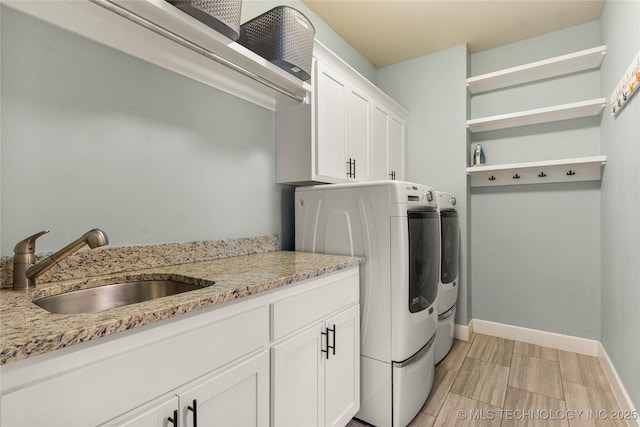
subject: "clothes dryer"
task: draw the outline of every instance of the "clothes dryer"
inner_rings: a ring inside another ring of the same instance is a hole
[[[436,196],[440,221],[441,245],[441,260],[437,307],[438,315],[438,324],[435,343],[435,364],[439,363],[449,352],[453,344],[454,337],[456,306],[457,302],[459,277],[459,221],[455,197],[451,194],[437,191]]]
[[[366,262],[360,266],[361,351],[361,405],[356,417],[377,427],[394,426],[406,426],[417,414],[429,395],[433,381],[435,360],[433,346],[437,324],[436,300],[438,288],[440,257],[440,229],[434,190],[428,186],[398,181],[370,182],[297,187],[295,196],[296,250],[366,257]]]

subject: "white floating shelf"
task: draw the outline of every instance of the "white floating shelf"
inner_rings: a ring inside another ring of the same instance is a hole
[[[276,100],[284,95],[278,91],[217,62],[211,56],[217,56],[248,71],[252,76],[281,88],[299,98],[305,98],[311,90],[311,85],[300,80],[256,54],[212,29],[163,0],[54,0],[42,1],[2,0],[2,4],[77,34],[212,87],[216,88],[271,110],[275,110]],[[197,52],[190,48],[156,32],[157,26],[186,40],[189,46],[196,45]],[[148,25],[136,23],[125,17],[130,12],[148,21]],[[122,15],[100,5],[123,9]]]
[[[470,167],[466,168],[467,174],[471,176],[471,187],[533,184],[561,182],[596,181],[601,179],[601,170],[606,161],[606,156],[595,156],[590,157],[534,162]]]
[[[592,100],[584,101],[543,108],[499,115],[469,120],[467,122],[467,128],[472,132],[481,132],[535,124],[551,122],[584,117],[595,116],[600,114],[606,104],[606,98],[600,98]]]
[[[601,63],[606,52],[606,45],[601,46],[548,59],[468,78],[467,85],[470,93],[475,94],[503,88],[520,84],[567,74],[571,73],[600,67]]]

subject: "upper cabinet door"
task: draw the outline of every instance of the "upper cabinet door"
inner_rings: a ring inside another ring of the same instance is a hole
[[[374,103],[372,114],[372,143],[371,156],[370,160],[373,180],[386,180],[390,179],[388,172],[388,124],[389,113],[379,105]]]
[[[178,410],[179,406],[179,401],[177,396],[171,396],[154,406],[149,407],[137,413],[122,423],[117,422],[113,425],[120,427],[137,427],[141,426],[152,427],[164,427],[172,424],[167,419],[174,416],[174,410]]]
[[[318,175],[342,179],[346,179],[347,175],[346,152],[346,118],[345,109],[347,90],[345,80],[339,75],[318,60],[317,65],[316,100],[317,104],[316,117],[317,123],[316,127],[317,137],[316,150],[317,148],[316,169]]]
[[[388,128],[388,174],[392,175],[393,179],[398,180],[404,180],[404,158],[405,122],[396,116],[393,115],[389,117]]]
[[[369,158],[370,154],[370,98],[363,91],[351,86],[347,92],[347,110],[346,114],[347,126],[347,162],[352,162],[351,170],[352,174],[351,178],[357,181],[366,181],[371,180],[371,174]]]
[[[404,180],[404,151],[405,129],[405,121],[387,108],[379,103],[375,103],[372,116],[372,151],[371,160],[373,171],[373,179],[382,180]]]

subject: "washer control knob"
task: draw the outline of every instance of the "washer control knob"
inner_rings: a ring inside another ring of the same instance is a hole
[[[426,194],[427,201],[431,202],[432,200],[433,202],[433,195],[432,191],[428,191]]]
[[[451,204],[455,206],[457,203],[456,199],[455,197],[451,197],[450,202]]]

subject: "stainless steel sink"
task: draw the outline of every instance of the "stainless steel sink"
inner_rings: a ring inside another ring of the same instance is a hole
[[[61,314],[69,314],[92,313],[172,295],[203,288],[201,286],[169,280],[152,280],[148,281],[136,281],[103,286],[75,291],[34,300],[33,303],[52,313]]]

